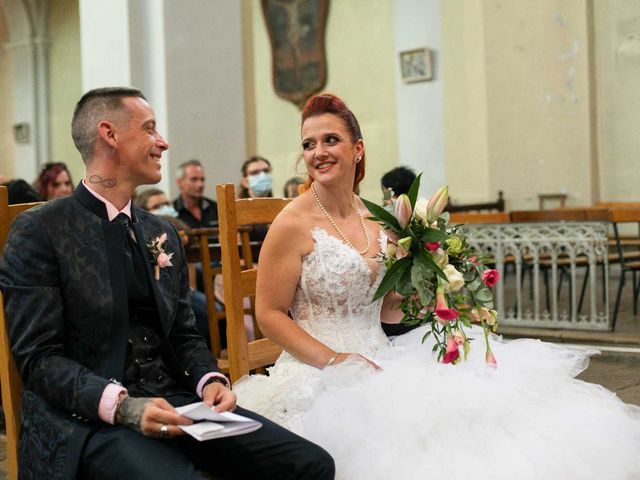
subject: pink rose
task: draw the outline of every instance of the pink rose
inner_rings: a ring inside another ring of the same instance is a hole
[[[424,245],[425,248],[430,251],[434,251],[438,249],[440,246],[440,242],[425,242]]]
[[[157,264],[160,268],[164,268],[170,266],[172,266],[171,259],[173,255],[173,253],[169,255],[163,252],[162,252],[158,255],[157,260]]]
[[[488,287],[492,287],[499,281],[500,277],[499,272],[494,269],[487,269],[482,272],[481,277],[484,284]]]

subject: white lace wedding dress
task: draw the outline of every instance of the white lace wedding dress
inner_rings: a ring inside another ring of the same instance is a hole
[[[483,479],[609,479],[616,480],[640,478],[640,408],[625,405],[611,391],[573,378],[587,366],[590,352],[573,350],[533,340],[502,341],[494,335],[491,345],[498,362],[498,369],[485,366],[482,332],[472,331],[472,351],[467,362],[456,366],[439,364],[432,356],[430,345],[421,344],[423,328],[401,336],[390,346],[380,326],[380,302],[370,303],[383,274],[374,259],[366,259],[321,228],[313,228],[315,250],[303,260],[301,276],[291,309],[292,317],[306,331],[338,352],[358,352],[375,360],[384,370],[378,373],[362,362],[347,362],[321,370],[302,363],[284,352],[266,376],[257,375],[242,380],[235,385],[239,405],[257,412],[326,448],[336,460],[337,478],[347,480],[454,478]]]

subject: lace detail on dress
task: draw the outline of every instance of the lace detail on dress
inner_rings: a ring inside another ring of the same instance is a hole
[[[372,354],[381,346],[387,345],[388,341],[381,328],[380,321],[381,300],[375,302],[371,301],[384,273],[384,267],[375,260],[370,258],[371,263],[357,252],[338,239],[319,227],[313,227],[312,234],[315,244],[314,250],[303,259],[301,277],[290,309],[293,319],[311,335],[337,351],[357,352],[366,355]],[[381,232],[379,241],[382,248],[385,239]],[[377,267],[374,274],[370,265]]]

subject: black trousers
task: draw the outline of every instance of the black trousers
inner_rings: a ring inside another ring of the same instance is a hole
[[[80,465],[79,478],[95,480],[109,479],[126,480],[201,480],[207,478],[202,472],[215,479],[263,479],[284,480],[288,479],[329,480],[335,477],[335,468],[333,460],[327,452],[320,447],[300,437],[257,414],[238,407],[235,412],[262,422],[263,426],[256,431],[248,434],[200,442],[187,435],[166,440],[146,437],[126,427],[105,425],[96,430],[86,442]]]

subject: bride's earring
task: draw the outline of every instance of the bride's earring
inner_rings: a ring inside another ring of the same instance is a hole
[[[355,162],[358,163],[361,161],[361,157],[355,157]]]

